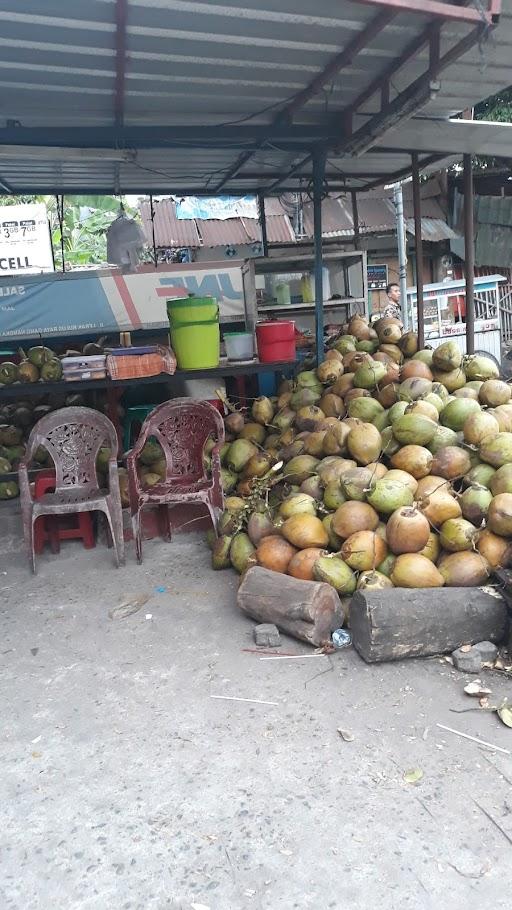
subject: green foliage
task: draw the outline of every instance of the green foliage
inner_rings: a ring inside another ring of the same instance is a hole
[[[478,104],[474,109],[474,119],[479,120],[507,123],[512,122],[512,86],[497,93],[486,100]],[[477,156],[474,160],[474,166],[476,170],[485,170],[489,168],[504,168],[509,169],[509,163],[505,162],[500,159]]]
[[[512,122],[512,86],[499,92],[490,98],[476,106],[474,110],[474,115],[475,119],[480,120],[503,122]]]
[[[35,196],[0,196],[0,205],[8,205],[43,202],[46,206],[50,223],[56,269],[62,269],[62,246],[61,241],[63,235],[64,257],[66,266],[103,265],[107,264],[106,245],[106,233],[109,226],[119,213],[120,200],[113,196],[84,196],[64,197],[64,215],[62,232],[59,220],[56,200],[55,196]],[[127,215],[134,217],[137,212],[124,205]]]

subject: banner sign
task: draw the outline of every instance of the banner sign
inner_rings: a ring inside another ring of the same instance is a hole
[[[0,276],[37,274],[54,271],[54,266],[48,218],[45,205],[40,203],[6,206],[0,206]]]
[[[176,216],[178,220],[202,219],[206,220],[210,219],[223,220],[234,218],[243,218],[258,219],[258,214],[256,197],[250,195],[242,197],[221,196],[217,197],[185,197],[176,201]]]
[[[242,267],[240,263],[225,263],[186,264],[155,269],[147,266],[134,273],[124,274],[117,270],[87,271],[47,276],[31,276],[0,279],[0,340],[87,334],[107,334],[113,332],[168,328],[166,298],[185,297],[191,293],[199,296],[212,295],[219,303],[221,318],[244,316],[244,297]]]

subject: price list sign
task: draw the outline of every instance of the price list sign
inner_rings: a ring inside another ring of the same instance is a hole
[[[54,265],[48,219],[45,205],[40,203],[22,205],[0,206],[0,277],[25,274],[36,274],[54,271]]]

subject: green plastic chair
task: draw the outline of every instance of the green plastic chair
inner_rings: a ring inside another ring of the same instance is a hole
[[[146,417],[159,405],[155,404],[149,404],[147,405],[140,405],[128,407],[125,413],[123,432],[123,442],[124,452],[130,451],[132,438],[132,432],[133,424],[138,423],[142,426]]]

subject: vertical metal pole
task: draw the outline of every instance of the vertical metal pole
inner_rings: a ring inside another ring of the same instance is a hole
[[[263,256],[268,258],[268,242],[264,195],[262,191],[260,191],[257,196],[258,202],[258,211],[261,234],[262,240]]]
[[[153,202],[153,197],[151,193],[149,197],[150,203],[150,212],[152,231],[152,239],[153,257],[155,269],[157,269],[158,265],[158,258],[156,245],[155,232],[155,212]]]
[[[418,153],[413,151],[412,156],[413,203],[414,211],[415,235],[416,262],[417,316],[417,324],[418,344],[420,350],[424,347],[424,308],[423,285],[424,278],[423,263],[421,204],[420,179],[419,168]]]
[[[314,260],[315,282],[315,318],[317,363],[322,362],[324,351],[324,323],[323,300],[323,270],[322,247],[322,198],[325,170],[326,152],[322,149],[315,149],[313,156],[313,204],[314,226]]]
[[[464,174],[464,237],[465,259],[466,307],[466,350],[467,354],[473,354],[475,349],[474,326],[475,321],[474,298],[474,223],[473,200],[473,183],[472,162],[470,154],[464,154],[463,158]]]
[[[356,191],[351,191],[352,216],[353,218],[354,244],[354,248],[358,251],[360,248],[360,237],[359,218],[357,200],[357,195]]]
[[[398,256],[399,272],[399,281],[401,296],[401,305],[404,328],[408,329],[407,285],[407,259],[405,229],[403,209],[403,197],[401,184],[397,184],[394,188],[393,195],[395,210],[397,233]]]

